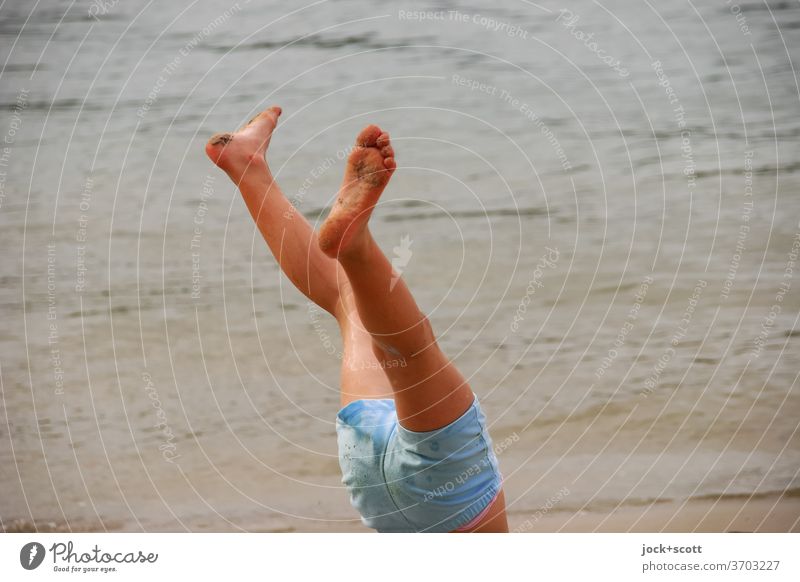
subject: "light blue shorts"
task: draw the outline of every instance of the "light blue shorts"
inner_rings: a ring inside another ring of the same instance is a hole
[[[476,398],[468,410],[449,425],[430,432],[413,432],[399,425],[393,399],[369,399],[353,401],[339,411],[336,423],[340,464],[343,474],[343,482],[349,491],[351,503],[359,512],[365,525],[380,532],[450,532],[469,522],[485,509],[500,491],[501,479],[497,461],[485,424],[485,418]]]

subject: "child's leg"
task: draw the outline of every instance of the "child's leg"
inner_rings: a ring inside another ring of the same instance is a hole
[[[238,132],[214,135],[207,143],[206,152],[215,164],[225,171],[240,190],[248,208],[263,236],[284,272],[298,289],[319,306],[338,318],[343,338],[342,395],[343,405],[357,398],[391,397],[391,388],[373,351],[370,337],[360,325],[351,325],[348,314],[355,312],[351,292],[341,296],[337,280],[347,289],[346,275],[336,261],[326,256],[319,248],[314,231],[306,219],[286,198],[273,178],[265,159],[265,154],[281,111],[275,106],[261,113]]]
[[[318,305],[332,314],[336,313],[339,293],[335,283],[337,276],[337,264],[319,251],[313,230],[305,218],[286,198],[273,178],[265,158],[265,154],[281,111],[278,107],[272,107],[259,114],[243,128],[234,133],[217,134],[211,138],[206,146],[206,152],[213,162],[226,172],[240,190],[247,206],[260,231],[284,272],[299,290]]]
[[[328,256],[337,258],[347,277],[347,292],[352,294],[355,312],[350,314],[352,327],[363,327],[370,335],[379,358],[392,385],[398,417],[403,427],[412,431],[425,432],[446,426],[464,414],[473,402],[474,396],[466,381],[439,348],[429,323],[417,306],[407,286],[392,270],[391,265],[373,239],[367,226],[368,219],[395,167],[394,154],[388,135],[375,126],[369,126],[358,135],[357,146],[349,158],[344,180],[336,202],[320,232],[320,246]],[[508,532],[508,527],[502,488],[477,524],[470,525],[470,531],[489,532]]]
[[[356,147],[349,159],[344,181],[336,203],[320,232],[320,246],[327,255],[337,258],[346,275],[360,321],[354,321],[352,325],[363,325],[374,341],[378,356],[392,385],[399,419],[404,428],[415,431],[430,431],[448,424],[463,414],[473,402],[474,396],[467,382],[439,348],[429,323],[418,307],[402,279],[393,283],[394,274],[390,263],[375,242],[367,227],[367,221],[395,166],[392,149],[388,136],[375,126],[368,126],[358,137]]]
[[[384,365],[375,354],[372,338],[365,330],[353,306],[350,317],[345,316],[340,322],[340,329],[343,340],[343,359],[341,368],[340,387],[341,405],[345,406],[355,400],[367,398],[393,398],[393,393],[391,385],[384,370]]]

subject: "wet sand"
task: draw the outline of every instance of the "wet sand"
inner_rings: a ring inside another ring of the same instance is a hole
[[[800,497],[781,497],[776,495],[756,498],[695,499],[682,502],[664,502],[642,507],[623,507],[606,513],[593,511],[580,513],[554,512],[545,515],[533,523],[523,515],[515,514],[510,515],[511,531],[524,532],[659,532],[672,533],[695,532],[711,533],[730,532],[800,532]]]
[[[800,532],[800,496],[767,495],[755,498],[748,497],[661,502],[645,506],[625,506],[605,512],[599,511],[572,512],[568,511],[509,511],[509,525],[511,533],[594,532],[618,533],[633,532],[695,533],[774,532]],[[369,533],[373,531],[361,525],[353,514],[349,520],[345,515],[335,521],[313,521],[273,515],[264,517],[263,524],[253,524],[245,531],[262,532],[332,532]],[[18,519],[6,523],[5,532],[63,532],[98,531],[96,524],[73,522],[68,525],[63,522],[41,520],[34,523],[28,520]],[[127,531],[120,523],[108,523],[104,525],[110,531]],[[243,531],[238,529],[215,529],[205,531]]]

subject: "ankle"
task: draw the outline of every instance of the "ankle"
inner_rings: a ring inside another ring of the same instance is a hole
[[[272,184],[274,180],[266,160],[262,156],[254,155],[243,161],[227,170],[228,175],[234,182],[239,184],[244,183]]]
[[[340,250],[337,259],[344,267],[355,265],[360,265],[367,261],[375,250],[376,244],[366,225],[361,233],[356,234],[346,247]]]

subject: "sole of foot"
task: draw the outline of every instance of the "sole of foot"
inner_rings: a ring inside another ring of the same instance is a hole
[[[372,212],[396,167],[393,149],[388,135],[375,125],[369,125],[358,134],[355,146],[348,158],[344,178],[335,202],[319,233],[319,244],[322,251],[330,257],[337,258],[348,255],[362,241],[367,230],[367,224]]]
[[[244,127],[233,133],[218,133],[211,137],[205,147],[206,153],[213,163],[233,177],[239,177],[251,167],[263,165],[265,161],[265,155],[278,120],[282,111],[280,107],[274,106],[263,111],[248,122]]]

